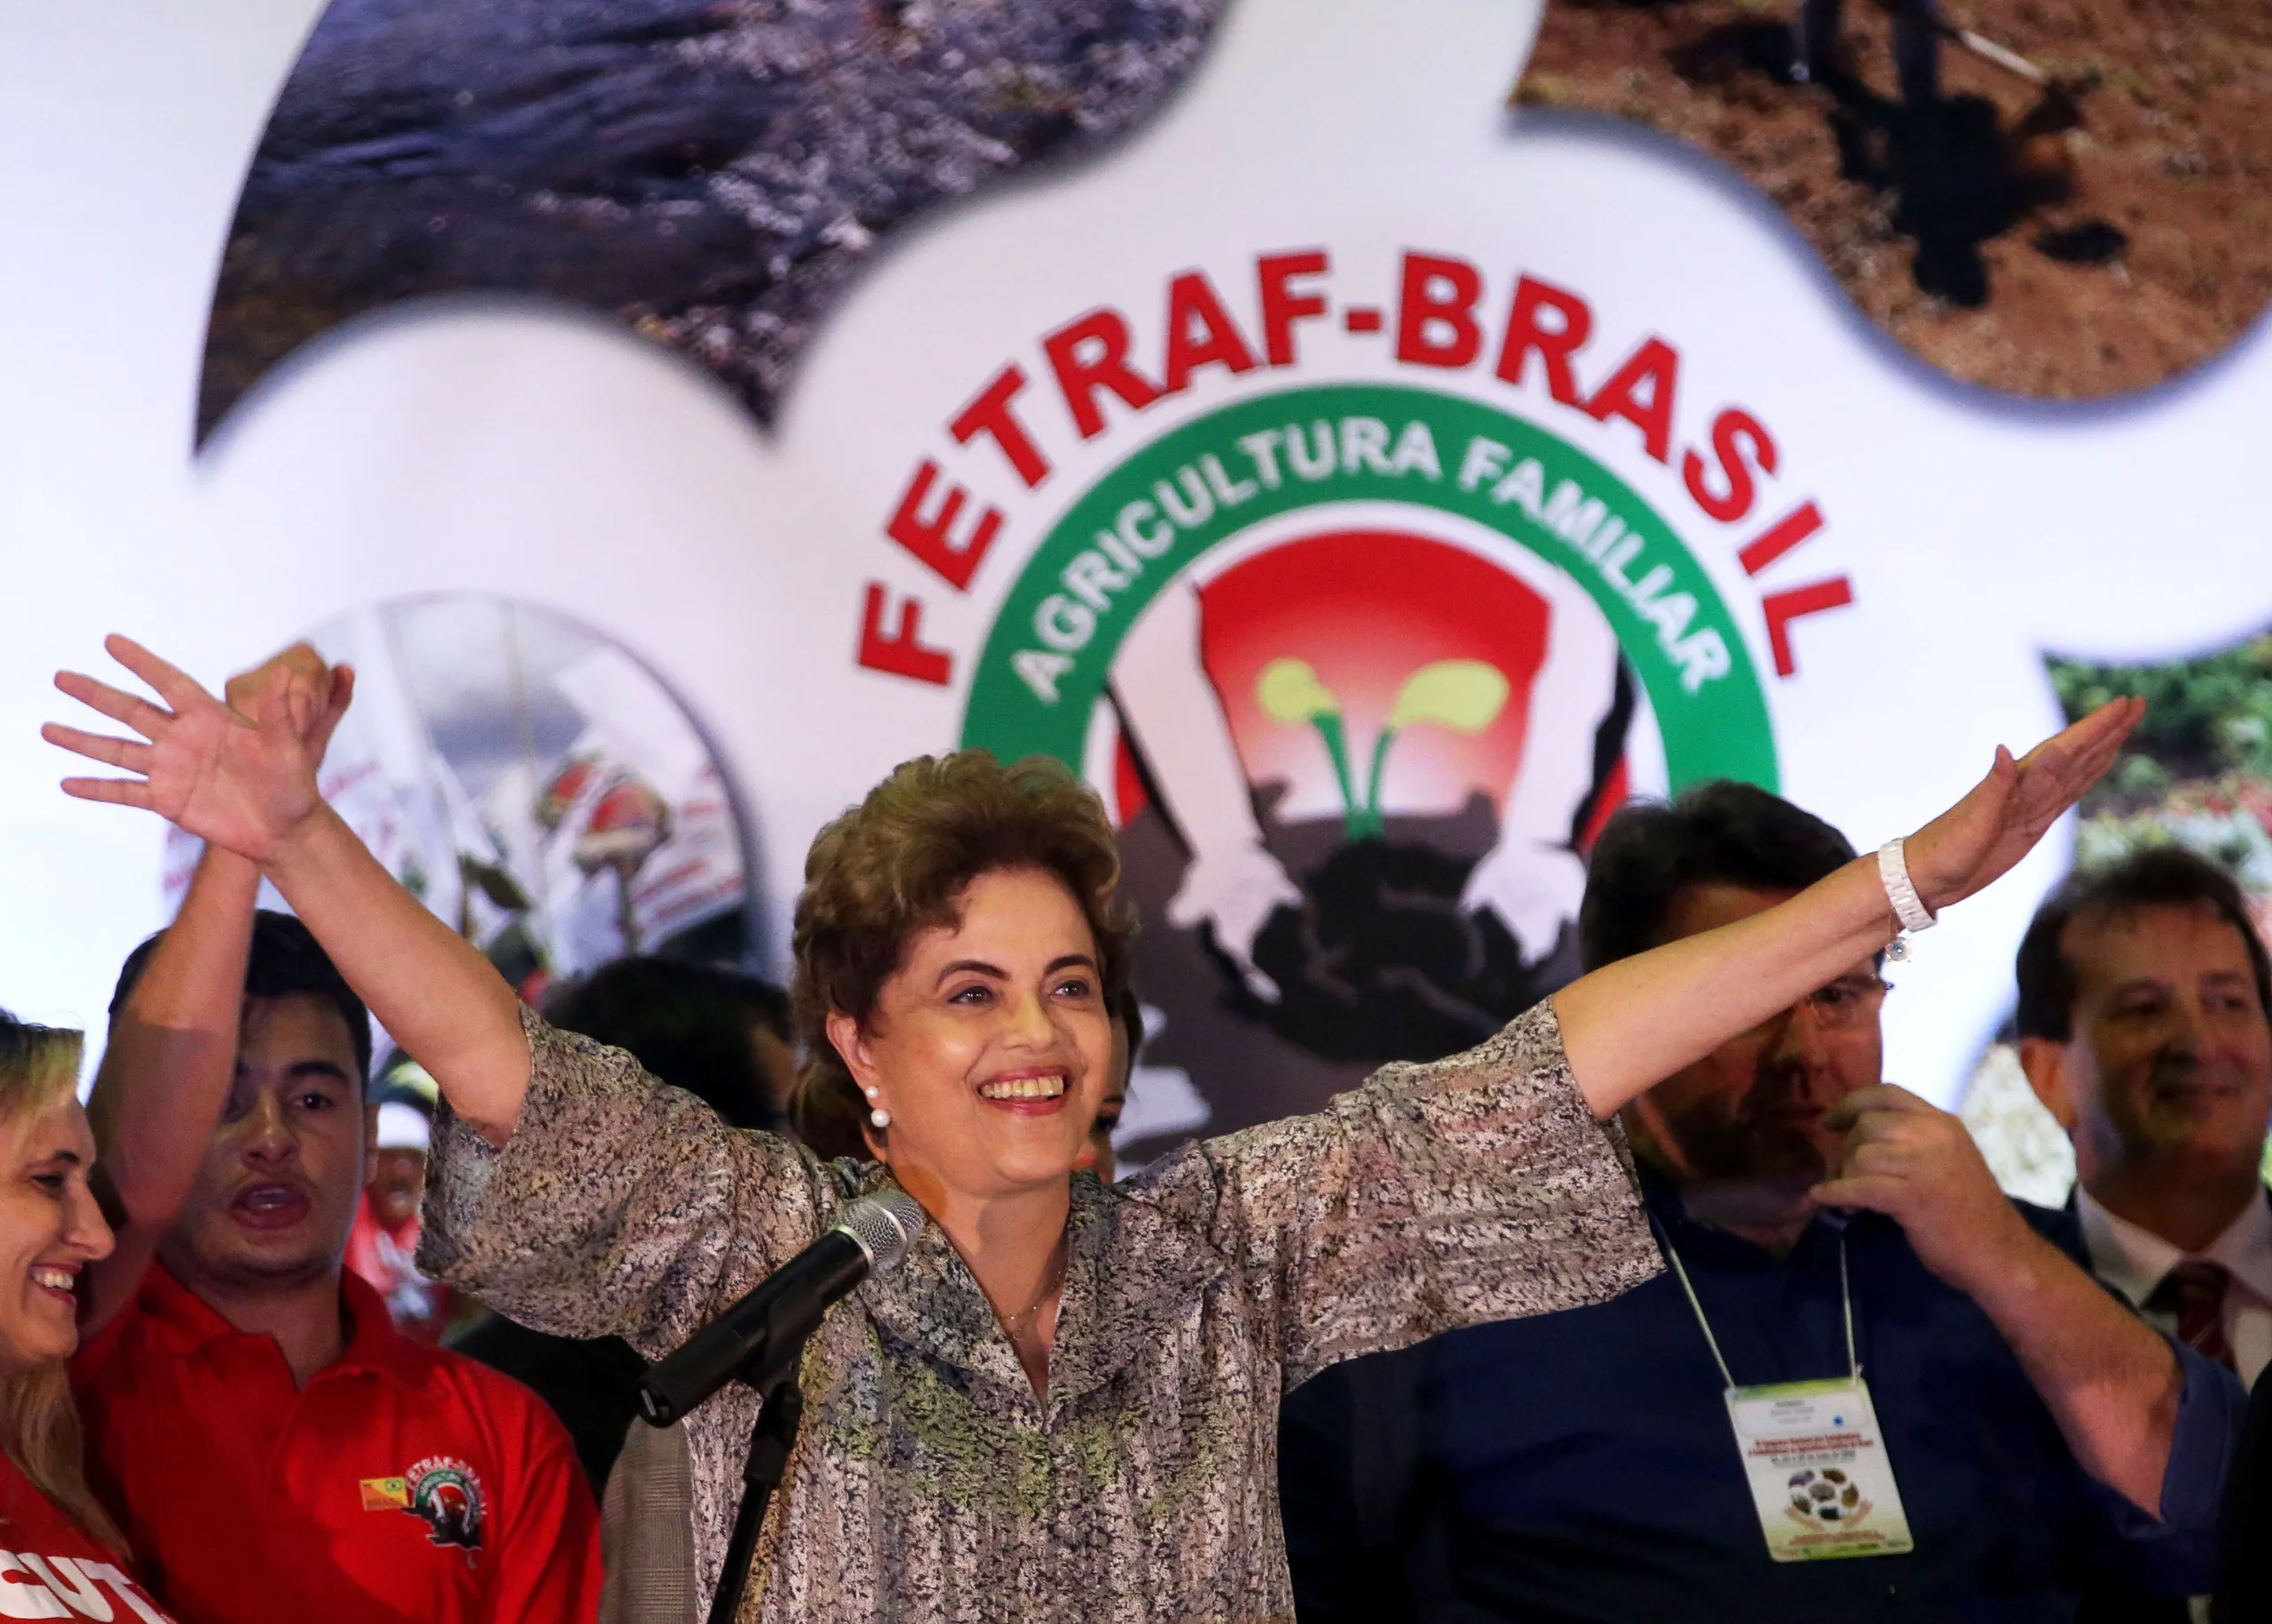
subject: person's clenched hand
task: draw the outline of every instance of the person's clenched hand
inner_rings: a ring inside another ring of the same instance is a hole
[[[330,666],[310,643],[299,641],[256,666],[228,678],[224,690],[224,701],[247,726],[257,727],[264,695],[281,670],[287,689],[286,712],[304,725],[304,744],[320,761],[332,734],[351,700],[354,675],[351,666]]]
[[[1971,1295],[1977,1283],[2033,1242],[2034,1233],[2003,1194],[1961,1119],[1898,1086],[1882,1084],[1850,1092],[1824,1116],[1826,1125],[1847,1131],[1834,1175],[1815,1187],[1812,1197],[1821,1205],[1879,1211],[1899,1223],[1923,1263],[1944,1281]]]

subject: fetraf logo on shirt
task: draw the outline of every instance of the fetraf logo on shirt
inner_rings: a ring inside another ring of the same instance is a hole
[[[481,1549],[487,1497],[478,1477],[470,1465],[457,1457],[434,1456],[419,1461],[402,1477],[365,1479],[359,1484],[365,1510],[396,1510],[415,1516],[427,1524],[429,1541],[438,1546],[462,1549],[470,1553]]]

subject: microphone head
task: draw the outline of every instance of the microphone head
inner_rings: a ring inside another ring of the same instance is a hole
[[[852,1201],[841,1209],[832,1227],[851,1235],[869,1257],[872,1273],[884,1273],[898,1266],[911,1244],[927,1225],[927,1214],[915,1200],[898,1188],[886,1188]]]

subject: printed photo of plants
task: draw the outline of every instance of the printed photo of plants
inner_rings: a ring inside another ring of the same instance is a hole
[[[2113,858],[2140,846],[2174,840],[2216,860],[2232,871],[2249,898],[2260,932],[2272,928],[2272,629],[2227,649],[2189,659],[2153,665],[2109,666],[2055,658],[2048,662],[2062,706],[2071,719],[2115,694],[2139,694],[2149,701],[2147,715],[2112,771],[2083,802],[2077,858],[2084,865]]]

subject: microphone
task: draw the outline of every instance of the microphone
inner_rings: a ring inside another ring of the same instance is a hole
[[[870,1274],[896,1268],[927,1220],[922,1208],[901,1189],[887,1188],[845,1204],[830,1229],[650,1370],[637,1385],[643,1417],[654,1427],[668,1426],[707,1400],[720,1387],[738,1377],[761,1389],[787,1365],[833,1304],[848,1294]]]

